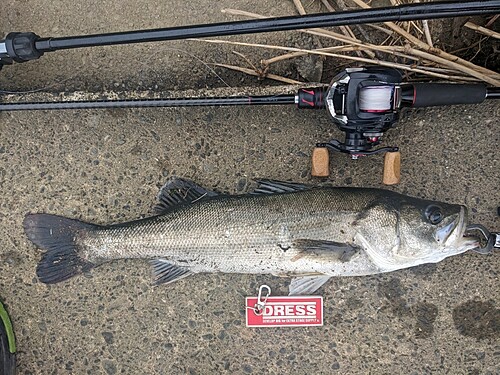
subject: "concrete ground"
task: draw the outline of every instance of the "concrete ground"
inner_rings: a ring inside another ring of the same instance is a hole
[[[296,374],[409,373],[492,374],[500,372],[499,257],[467,253],[438,263],[371,277],[333,279],[318,291],[325,299],[325,326],[318,328],[245,328],[244,297],[255,294],[259,284],[269,284],[275,295],[285,295],[289,280],[259,275],[198,275],[167,286],[151,287],[151,273],[146,261],[116,261],[60,284],[49,286],[39,283],[34,272],[41,255],[23,234],[22,221],[27,212],[49,212],[97,223],[110,223],[134,219],[150,212],[158,189],[170,175],[188,177],[207,187],[238,194],[251,188],[253,178],[262,177],[311,183],[322,182],[310,177],[310,153],[315,143],[340,135],[323,112],[299,112],[292,106],[279,107],[83,110],[79,111],[0,113],[0,296],[10,310],[17,334],[19,374],[178,374],[247,373]],[[498,166],[500,161],[499,134],[500,106],[496,103],[404,112],[398,127],[388,132],[384,143],[403,148],[402,183],[391,189],[415,196],[469,205],[473,221],[498,231],[500,224],[496,211],[500,203]],[[203,88],[205,96],[248,92],[281,92],[286,88],[274,87],[211,89],[223,85],[196,57],[210,62],[238,61],[231,49],[185,41],[152,45],[89,49],[48,54],[38,61],[5,67],[0,74],[0,89],[25,90],[50,86],[47,90],[144,90],[145,95],[161,94],[182,95],[181,89]],[[229,7],[269,14],[294,14],[292,3],[282,0],[265,1],[265,5],[247,0],[224,0],[208,4],[200,0],[138,3],[134,1],[61,1],[54,4],[6,0],[0,31],[35,31],[43,37],[230,20],[219,10]],[[330,182],[335,185],[381,187],[381,155],[350,162],[345,155],[333,155]],[[277,43],[297,42],[296,32],[241,37],[237,40]],[[216,70],[231,86],[251,85],[255,80],[222,70]],[[267,52],[239,49],[258,61]],[[293,72],[293,62],[277,67],[277,73]],[[53,99],[48,92],[26,98]]]

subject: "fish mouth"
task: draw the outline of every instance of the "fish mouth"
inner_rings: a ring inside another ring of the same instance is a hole
[[[444,227],[437,231],[436,236],[446,248],[456,248],[459,252],[463,252],[480,247],[480,243],[477,237],[466,236],[468,221],[468,213],[465,207],[461,205],[459,214],[456,219]]]

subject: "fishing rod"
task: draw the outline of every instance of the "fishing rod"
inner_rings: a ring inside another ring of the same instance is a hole
[[[382,135],[399,120],[399,113],[402,108],[416,108],[462,104],[478,104],[487,99],[500,99],[500,88],[487,87],[482,84],[416,83],[402,83],[402,74],[393,68],[371,67],[364,68],[347,68],[335,77],[329,87],[300,88],[295,95],[282,95],[222,97],[138,99],[40,102],[22,102],[0,103],[0,111],[47,110],[81,109],[127,108],[175,107],[206,106],[285,105],[295,104],[299,109],[325,109],[329,116],[341,131],[346,134],[343,142],[334,139],[327,143],[318,143],[317,147],[325,147],[333,151],[350,154],[352,159],[377,153],[398,151],[398,147],[384,147],[372,149],[381,143]]]
[[[51,37],[42,38],[32,32],[17,32],[9,33],[4,40],[0,40],[0,66],[14,62],[24,62],[40,58],[46,52],[68,49],[125,44],[165,41],[192,38],[198,38],[293,30],[360,24],[442,18],[495,14],[500,12],[500,0],[471,0],[405,4],[395,6],[316,14],[300,16],[277,17],[263,19],[177,27],[78,36],[62,37],[55,38]]]
[[[0,103],[0,111],[120,108],[253,105],[280,105],[295,104],[301,109],[325,109],[332,120],[345,135],[344,141],[335,140],[325,143],[318,143],[319,147],[349,154],[352,159],[377,153],[398,151],[398,147],[384,147],[372,149],[380,144],[383,134],[397,122],[400,109],[407,107],[424,107],[442,105],[482,103],[485,99],[500,99],[499,88],[489,88],[481,84],[453,84],[403,83],[401,73],[394,69],[375,67],[345,69],[335,77],[328,88],[319,87],[299,89],[296,95],[251,96],[208,98],[174,98],[41,102],[22,102]],[[233,35],[381,22],[427,19],[500,13],[500,0],[455,1],[407,4],[396,6],[300,16],[280,17],[246,21],[228,22],[204,25],[195,25],[148,30],[53,38],[42,38],[32,32],[10,33],[0,43],[0,67],[15,62],[25,62],[40,58],[45,52],[86,47],[162,41],[181,39]]]

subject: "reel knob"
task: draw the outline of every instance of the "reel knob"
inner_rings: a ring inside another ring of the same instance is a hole
[[[315,177],[329,177],[329,150],[325,147],[314,147],[312,155],[312,166],[311,175]]]
[[[399,150],[394,152],[387,152],[384,157],[384,161],[383,178],[382,182],[386,185],[394,185],[399,183],[401,179],[400,169],[401,165],[401,156]]]

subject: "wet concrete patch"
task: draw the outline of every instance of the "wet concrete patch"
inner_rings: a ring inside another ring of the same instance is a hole
[[[381,283],[378,288],[380,294],[386,298],[389,303],[388,307],[389,307],[394,315],[401,317],[408,316],[410,313],[410,309],[406,301],[402,296],[406,293],[406,291],[402,284],[400,279],[396,278],[391,278],[389,281]]]
[[[457,329],[462,335],[475,338],[479,340],[496,337],[500,337],[500,309],[495,307],[494,301],[485,301],[471,300],[455,307],[453,311],[453,320]]]
[[[415,329],[415,338],[427,338],[431,337],[434,331],[434,327],[433,325],[438,315],[438,307],[431,303],[423,302],[419,302],[411,308],[413,314],[416,320]]]
[[[407,300],[403,297],[406,293],[406,289],[398,278],[393,278],[388,281],[381,283],[378,288],[380,294],[384,296],[388,302],[387,306],[393,314],[401,319],[411,319],[415,321],[413,324],[414,330],[414,337],[420,339],[425,339],[431,337],[434,331],[434,323],[438,315],[438,307],[434,304],[423,301],[417,302],[410,305]]]

